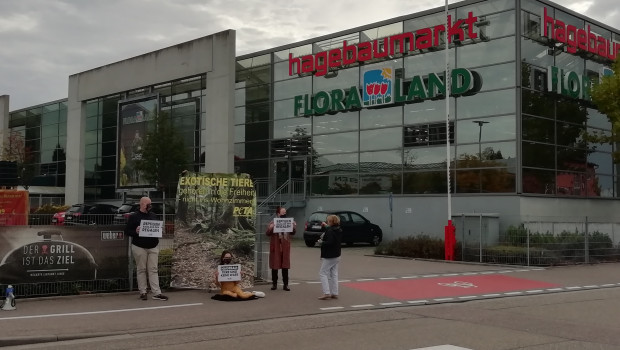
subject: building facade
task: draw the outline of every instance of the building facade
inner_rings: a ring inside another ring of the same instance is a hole
[[[300,219],[317,209],[348,209],[360,212],[383,227],[386,238],[422,233],[442,236],[447,219],[463,213],[492,213],[500,217],[500,229],[533,217],[543,221],[565,221],[571,218],[614,218],[620,206],[619,174],[611,156],[617,145],[589,143],[583,134],[611,134],[611,122],[589,101],[590,84],[608,73],[620,47],[620,31],[547,1],[525,0],[466,1],[449,6],[447,29],[444,8],[433,9],[247,55],[234,57],[234,32],[228,31],[222,44],[218,34],[69,77],[69,99],[12,112],[4,120],[5,129],[22,133],[35,153],[39,179],[55,175],[54,185],[65,188],[67,203],[119,199],[119,116],[123,107],[137,101],[144,108],[153,108],[147,102],[155,98],[159,111],[168,111],[182,126],[194,169],[211,172],[246,172],[270,194],[292,179],[304,183],[305,205],[294,211]],[[214,54],[226,51],[210,65],[197,58],[211,46]],[[449,98],[445,100],[446,88],[445,30],[448,34]],[[186,69],[180,62],[196,62],[194,69]]]

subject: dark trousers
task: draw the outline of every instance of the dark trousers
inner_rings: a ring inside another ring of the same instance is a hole
[[[284,269],[283,267],[282,271],[282,275],[283,283],[285,287],[288,286],[289,279],[288,276],[288,269]],[[278,269],[272,269],[272,282],[274,286],[276,286],[278,281]]]

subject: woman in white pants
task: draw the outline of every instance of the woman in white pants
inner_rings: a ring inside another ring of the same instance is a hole
[[[342,231],[340,227],[340,218],[334,214],[327,217],[327,224],[328,228],[319,241],[321,245],[321,259],[322,263],[319,273],[321,283],[324,295],[318,298],[319,300],[338,299],[338,266],[340,261],[341,251]]]

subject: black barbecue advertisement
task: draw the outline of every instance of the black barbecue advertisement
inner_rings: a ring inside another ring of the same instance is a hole
[[[127,242],[124,238],[124,233],[119,227],[85,226],[74,227],[68,226],[34,226],[28,227],[12,226],[10,227],[0,227],[0,282],[5,283],[33,283],[59,281],[69,281],[123,278],[128,278],[128,255]]]

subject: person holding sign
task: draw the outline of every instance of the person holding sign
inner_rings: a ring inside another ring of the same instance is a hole
[[[260,292],[245,292],[240,288],[239,283],[242,277],[241,272],[241,265],[237,264],[232,264],[233,255],[230,251],[224,250],[221,255],[220,264],[215,275],[216,284],[220,286],[220,295],[228,296],[232,298],[241,299],[249,299],[264,296],[264,293]]]
[[[161,294],[161,290],[159,286],[158,271],[159,239],[162,235],[162,225],[157,223],[157,218],[155,213],[151,212],[151,199],[143,196],[140,200],[140,206],[138,211],[131,214],[128,219],[125,229],[125,234],[131,238],[131,246],[132,254],[135,260],[138,286],[141,300],[147,300],[147,277],[154,300],[167,301],[168,297]],[[144,220],[144,225],[141,224]]]
[[[267,229],[266,235],[270,237],[270,250],[269,263],[272,273],[272,290],[277,289],[278,275],[278,269],[282,269],[283,289],[290,292],[288,285],[289,280],[288,275],[288,271],[290,268],[290,247],[291,245],[290,236],[296,234],[296,224],[293,218],[286,218],[286,208],[282,207],[278,207],[276,211],[276,217],[272,220]]]
[[[320,268],[319,275],[324,295],[318,298],[319,300],[338,299],[338,267],[340,260],[341,253],[342,231],[340,227],[340,218],[334,214],[327,217],[327,230],[323,234],[318,242],[321,248],[321,259],[322,263]]]

